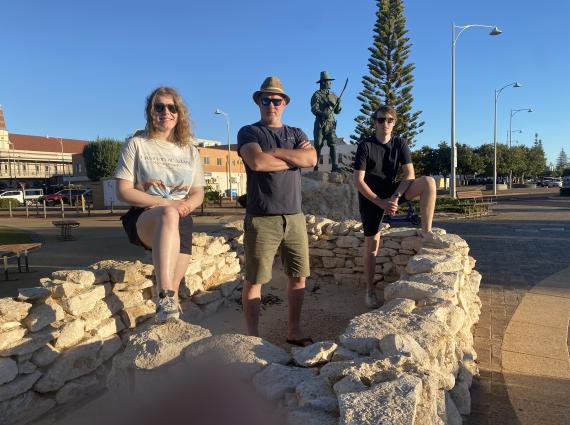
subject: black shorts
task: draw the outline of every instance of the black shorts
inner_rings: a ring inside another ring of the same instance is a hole
[[[383,219],[385,211],[375,204],[359,193],[359,209],[365,237],[366,236],[373,236],[377,234],[380,228],[380,225]],[[400,181],[385,185],[385,187],[379,193],[375,192],[381,199],[390,198],[397,189],[400,183]],[[399,205],[407,201],[405,194],[398,199]]]
[[[147,208],[131,207],[125,215],[121,217],[121,220],[126,233],[130,242],[147,250],[151,250],[151,248],[146,246],[140,239],[137,232],[136,224],[140,216]],[[192,217],[189,215],[183,218],[180,218],[179,223],[180,245],[180,253],[187,254],[192,254],[192,238],[193,222]]]

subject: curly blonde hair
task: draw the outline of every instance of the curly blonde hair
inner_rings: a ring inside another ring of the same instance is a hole
[[[154,137],[157,130],[153,120],[152,114],[156,97],[160,95],[167,96],[171,96],[173,99],[178,111],[177,123],[169,138],[170,141],[179,145],[184,146],[191,144],[194,139],[194,135],[192,131],[191,124],[190,114],[182,98],[176,90],[170,87],[163,87],[165,86],[156,88],[147,98],[145,110],[146,124],[145,131],[149,137]]]

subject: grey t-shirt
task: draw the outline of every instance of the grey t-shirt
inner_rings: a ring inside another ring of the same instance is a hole
[[[273,172],[257,172],[252,170],[245,164],[247,179],[247,213],[257,215],[270,215],[293,214],[301,212],[301,168],[292,168],[288,170]],[[307,136],[301,129],[284,125],[278,128],[268,127],[259,123],[243,126],[238,133],[238,154],[243,146],[249,143],[256,143],[260,145],[262,151],[268,151],[274,148],[296,149],[301,141],[308,140]]]

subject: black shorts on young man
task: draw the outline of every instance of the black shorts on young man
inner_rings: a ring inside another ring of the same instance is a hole
[[[363,226],[364,235],[368,237],[376,235],[380,229],[380,225],[385,213],[384,209],[381,208],[359,193],[359,209]],[[379,193],[375,193],[382,199],[391,198],[396,191],[400,183],[401,182],[394,182],[390,184],[386,184]],[[405,194],[398,199],[398,205],[408,201],[406,200]]]

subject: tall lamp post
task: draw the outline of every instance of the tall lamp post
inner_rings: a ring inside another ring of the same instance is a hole
[[[523,86],[517,82],[507,84],[499,89],[495,89],[494,106],[494,133],[493,137],[494,153],[493,179],[493,194],[496,195],[497,193],[497,134],[496,136],[497,130],[497,108],[498,98],[500,94],[505,88],[509,87],[518,88]]]
[[[512,130],[512,120],[513,116],[517,114],[518,112],[525,111],[529,113],[533,112],[533,108],[523,108],[519,109],[511,109],[510,111],[509,128],[509,149],[511,149],[512,145],[512,133],[517,130]],[[512,170],[511,168],[509,175],[509,188],[512,188]]]
[[[228,177],[227,181],[230,195],[230,200],[233,200],[232,188],[231,165],[231,150],[230,145],[231,147],[230,137],[231,139],[230,127],[229,114],[219,109],[216,109],[215,114],[219,115],[223,115],[225,119],[227,127],[227,134],[228,156]]]
[[[8,142],[8,151],[9,179],[10,180],[9,184],[11,187],[12,183],[12,164],[14,163],[14,159],[10,163],[10,145],[12,148],[12,153],[14,149],[14,143],[9,141]],[[14,155],[12,155],[13,157],[14,158]]]
[[[65,179],[64,181],[65,175],[65,166],[64,157],[63,142],[61,137],[60,136],[59,140],[56,137],[55,139],[59,141],[60,145],[61,151],[61,156],[62,176],[62,184],[65,185]],[[45,137],[48,139],[50,139],[49,135]],[[70,183],[68,178],[68,188]]]
[[[451,89],[451,168],[450,191],[450,195],[454,198],[456,198],[456,166],[457,162],[456,153],[455,117],[455,45],[460,35],[466,30],[473,27],[484,28],[491,28],[489,35],[494,36],[499,35],[503,32],[498,27],[489,25],[472,24],[463,26],[457,26],[452,22],[452,43],[451,47],[452,51],[452,66]],[[456,29],[460,30],[459,31],[456,36]]]

